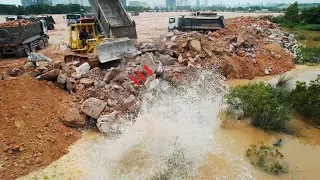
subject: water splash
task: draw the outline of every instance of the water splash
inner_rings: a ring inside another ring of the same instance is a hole
[[[94,147],[90,164],[88,179],[102,179],[107,177],[107,179],[189,179],[197,175],[198,169],[202,164],[208,153],[212,151],[212,143],[216,141],[217,136],[213,132],[221,126],[217,118],[225,91],[223,80],[219,74],[207,71],[202,71],[197,73],[190,85],[177,88],[171,87],[165,92],[158,90],[153,91],[153,99],[150,101],[143,101],[143,110],[132,126],[128,127],[123,135],[116,140],[104,139]],[[163,86],[166,82],[160,82],[159,86]]]

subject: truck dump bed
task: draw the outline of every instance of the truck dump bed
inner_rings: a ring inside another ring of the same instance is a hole
[[[89,0],[89,4],[90,3],[98,21],[101,27],[107,36],[107,33],[110,32],[112,36],[114,36],[118,38],[123,37],[127,37],[131,39],[137,39],[137,34],[135,24],[129,17],[125,11],[119,0]]]
[[[206,17],[200,16],[191,16],[189,17],[183,17],[181,20],[181,25],[182,29],[193,29],[210,30],[217,30],[225,28],[225,25],[223,16]]]
[[[15,46],[22,43],[24,41],[37,35],[41,36],[40,35],[41,31],[40,22],[38,21],[23,21],[18,20],[14,21],[11,21],[6,23],[0,24],[0,47],[11,46]]]

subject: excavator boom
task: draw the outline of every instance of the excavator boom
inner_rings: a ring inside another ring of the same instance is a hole
[[[96,17],[100,25],[106,36],[111,35],[109,36],[113,36],[117,38],[127,37],[131,39],[137,39],[137,35],[135,22],[130,19],[119,0],[89,0],[89,2]]]

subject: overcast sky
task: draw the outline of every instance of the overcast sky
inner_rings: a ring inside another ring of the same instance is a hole
[[[296,1],[294,0],[208,0],[208,4],[210,5],[213,4],[217,4],[221,2],[224,4],[235,5],[239,3],[243,4],[248,3],[255,4],[263,2],[264,3],[269,3],[267,2],[274,3],[280,3],[278,2],[285,3],[292,3]],[[21,0],[0,0],[0,4],[21,4]],[[151,5],[154,3],[152,2],[156,2],[156,4],[165,4],[165,0],[141,0],[139,1],[144,1],[149,3]],[[320,0],[298,0],[298,2],[305,3],[309,3],[316,2],[320,3]],[[196,1],[196,0],[188,0],[191,1],[194,5]],[[201,1],[201,5],[204,1],[204,0],[199,0]],[[128,3],[131,0],[127,0]]]

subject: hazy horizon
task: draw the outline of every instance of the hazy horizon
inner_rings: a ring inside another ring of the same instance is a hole
[[[223,0],[218,1],[214,0],[208,0],[208,4],[210,5],[215,4],[219,4],[220,2],[227,5],[231,5],[244,4],[250,3],[251,4],[257,4],[264,3],[262,4],[273,3],[293,3],[297,0],[280,0],[282,1],[276,0],[269,0],[265,1],[259,0],[227,0],[221,1]],[[10,4],[21,5],[21,0],[0,0],[0,4]],[[155,1],[157,5],[163,4],[161,5],[165,4],[165,0],[139,0],[142,2],[147,2],[151,7]],[[316,2],[318,0],[298,0],[298,3],[319,3],[319,0]],[[196,4],[196,0],[189,0],[189,3],[190,1],[192,5],[194,5]],[[204,2],[204,0],[200,0],[201,4],[205,3]],[[128,3],[131,0],[127,0],[127,5]],[[81,0],[78,1],[81,2]]]

